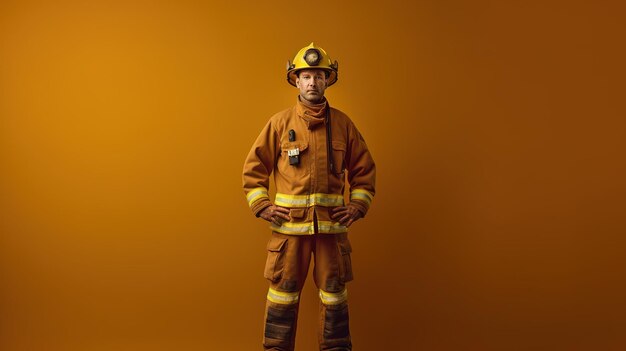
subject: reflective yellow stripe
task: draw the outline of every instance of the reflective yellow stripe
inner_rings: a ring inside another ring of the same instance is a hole
[[[347,227],[342,225],[337,222],[322,221],[318,221],[318,228],[319,232],[324,233],[342,233],[347,232]]]
[[[292,234],[296,235],[301,234],[314,234],[315,230],[313,221],[309,221],[298,223],[285,222],[280,226],[272,224],[270,228],[274,231],[284,234]],[[343,233],[348,231],[348,228],[342,225],[338,222],[322,221],[318,221],[318,229],[319,233]]]
[[[327,207],[342,206],[344,205],[344,200],[343,195],[337,194],[331,194],[319,193],[303,195],[292,195],[280,193],[277,193],[275,199],[275,204],[279,206],[290,207],[300,207],[323,206]]]
[[[280,226],[272,224],[270,228],[274,231],[284,234],[314,234],[314,226],[312,221],[307,222],[297,223],[285,222]]]
[[[374,197],[372,193],[363,189],[355,189],[353,190],[352,190],[350,195],[350,199],[356,199],[365,201],[368,205],[370,205]]]
[[[256,201],[261,198],[269,198],[267,189],[262,187],[258,187],[260,188],[255,188],[248,192],[246,196],[250,207]]]
[[[280,304],[294,304],[298,302],[299,298],[299,292],[284,292],[278,291],[271,288],[270,287],[267,295],[267,299],[272,302]]]
[[[347,301],[348,294],[347,293],[347,289],[345,289],[341,292],[337,293],[334,293],[326,292],[320,289],[319,294],[321,302],[325,305],[337,305],[343,303]]]

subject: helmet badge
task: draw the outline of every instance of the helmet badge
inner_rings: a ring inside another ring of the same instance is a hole
[[[304,55],[304,59],[306,63],[310,66],[317,66],[321,60],[322,57],[317,49],[313,48],[311,48],[306,51]]]

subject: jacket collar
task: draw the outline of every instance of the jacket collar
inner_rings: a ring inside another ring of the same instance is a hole
[[[309,105],[305,104],[301,100],[299,95],[296,106],[296,111],[297,115],[305,120],[307,124],[308,129],[312,129],[325,122],[327,105],[326,97],[320,104]]]

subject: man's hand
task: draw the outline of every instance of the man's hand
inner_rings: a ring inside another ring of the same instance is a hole
[[[359,219],[363,217],[363,214],[353,205],[349,204],[346,206],[336,207],[330,209],[332,219],[338,221],[339,223],[348,227],[354,222]]]
[[[289,221],[290,219],[289,213],[289,209],[275,205],[271,205],[260,212],[259,216],[267,221],[275,224],[281,226],[283,221]]]

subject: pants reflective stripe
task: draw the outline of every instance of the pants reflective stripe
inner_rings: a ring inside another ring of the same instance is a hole
[[[331,194],[319,193],[303,195],[292,195],[280,193],[277,193],[275,197],[275,204],[279,206],[292,207],[302,207],[321,206],[328,207],[343,206],[344,202],[343,195],[337,194]]]
[[[267,295],[267,299],[272,302],[280,304],[296,304],[299,300],[299,292],[284,292],[278,291],[271,288],[270,287]]]
[[[320,289],[319,294],[321,300],[324,305],[337,305],[343,303],[347,301],[347,289],[345,289],[341,292],[337,293],[334,293],[326,292]]]

